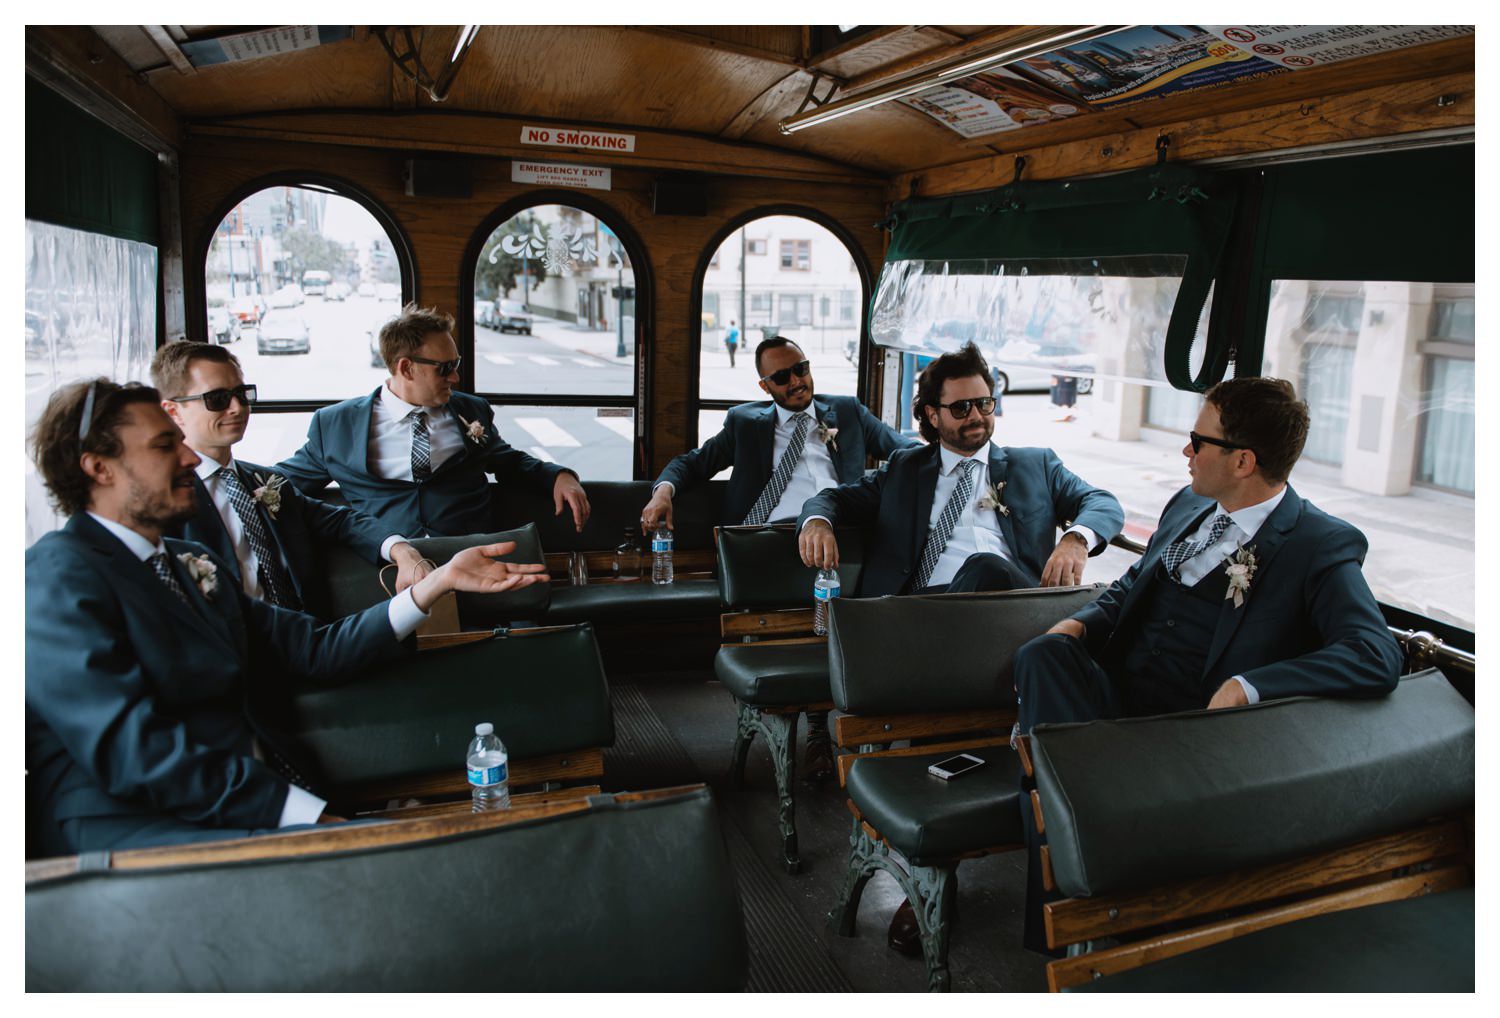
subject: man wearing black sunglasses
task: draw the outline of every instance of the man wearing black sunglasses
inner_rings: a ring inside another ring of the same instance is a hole
[[[412,545],[366,514],[306,496],[270,468],[234,458],[232,449],[246,434],[257,387],[245,384],[238,359],[219,345],[181,341],[159,348],[151,367],[153,385],[166,395],[161,404],[183,433],[186,444],[201,458],[194,479],[197,513],[168,532],[174,536],[204,544],[233,566],[246,595],[327,619],[330,615],[322,549],[332,544],[345,545],[376,566],[390,560],[398,566],[395,585],[398,593],[422,578],[431,568]]]
[[[514,485],[551,497],[556,516],[568,507],[580,532],[589,517],[589,501],[575,472],[543,461],[505,443],[495,427],[493,410],[485,399],[457,390],[461,360],[452,333],[452,316],[412,304],[381,328],[379,345],[390,376],[376,392],[318,410],[309,426],[307,441],[296,454],[276,466],[305,493],[314,496],[336,481],[350,504],[380,519],[386,527],[411,537],[468,535],[496,529],[487,474],[493,474],[498,485]]]
[[[1169,500],[1143,556],[1094,602],[1019,649],[1014,660],[1020,733],[1029,733],[1034,725],[1232,707],[1299,695],[1371,697],[1385,695],[1397,684],[1402,657],[1360,568],[1368,545],[1363,533],[1302,499],[1286,482],[1309,433],[1309,411],[1286,380],[1254,377],[1226,380],[1210,389],[1184,448],[1190,483]],[[1027,804],[1022,813],[1033,851],[1027,909],[1026,946],[1043,949],[1038,843]]]
[[[912,412],[929,445],[893,456],[887,467],[872,476],[821,493],[805,505],[798,530],[803,562],[824,567],[838,564],[834,525],[875,526],[857,594],[863,596],[925,592],[995,590],[1080,583],[1086,558],[1101,551],[1123,526],[1123,510],[1113,494],[1090,486],[1065,468],[1051,449],[993,447],[994,412],[993,375],[973,344],[935,359],[920,376]],[[1065,523],[1068,528],[1059,541],[1056,529]]]

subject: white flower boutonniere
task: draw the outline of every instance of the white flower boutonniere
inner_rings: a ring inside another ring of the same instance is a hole
[[[1236,552],[1229,560],[1225,570],[1229,582],[1225,595],[1226,599],[1233,598],[1235,608],[1241,607],[1250,589],[1250,584],[1257,567],[1257,562],[1253,547],[1240,546]]]
[[[254,476],[259,485],[252,493],[253,501],[262,506],[270,517],[275,520],[281,506],[281,489],[285,482],[285,478],[281,475],[271,474],[268,478],[257,473]]]
[[[984,495],[980,499],[977,506],[981,509],[989,509],[994,510],[1004,516],[1009,516],[1010,512],[1009,508],[1002,503],[1002,497],[1006,482],[1002,481],[998,485],[988,484]]]
[[[184,566],[204,597],[211,600],[218,588],[217,570],[213,561],[206,555],[195,555],[185,552],[178,555],[179,560]]]
[[[837,451],[837,444],[836,439],[839,429],[836,427],[830,427],[827,421],[819,422],[818,429],[816,433],[820,441],[831,451]]]
[[[468,421],[460,415],[456,414],[464,429],[465,438],[479,446],[483,446],[487,441],[487,433],[484,423],[478,420]]]

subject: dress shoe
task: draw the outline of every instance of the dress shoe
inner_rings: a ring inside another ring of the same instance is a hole
[[[908,900],[904,900],[893,916],[888,931],[888,943],[890,948],[904,955],[913,957],[922,956],[922,946],[920,930],[913,908]]]

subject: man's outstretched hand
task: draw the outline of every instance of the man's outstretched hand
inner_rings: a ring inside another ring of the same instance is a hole
[[[549,580],[545,565],[540,563],[510,563],[499,561],[497,557],[514,551],[516,542],[502,542],[490,545],[471,547],[458,553],[446,563],[427,575],[411,588],[415,605],[424,612],[429,611],[439,598],[451,591],[474,593],[498,593]]]

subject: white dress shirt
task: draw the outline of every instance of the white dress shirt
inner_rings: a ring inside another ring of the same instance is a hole
[[[1276,494],[1262,502],[1230,513],[1219,503],[1197,528],[1183,539],[1190,542],[1207,539],[1211,531],[1213,518],[1221,514],[1228,515],[1231,522],[1218,541],[1181,564],[1179,572],[1183,586],[1188,587],[1196,584],[1235,553],[1241,545],[1249,543],[1286,494],[1284,485]],[[1259,703],[1258,691],[1242,677],[1237,675],[1233,677],[1242,687],[1250,704]]]
[[[295,785],[289,783],[288,792],[278,823],[278,827],[315,823],[326,805],[326,801]],[[410,588],[388,601],[388,618],[398,639],[407,638],[429,615],[416,606]],[[155,545],[135,530],[91,512],[87,514],[121,541],[129,551],[145,562],[158,553],[169,554],[165,544],[159,540]]]
[[[462,449],[464,442],[452,410],[447,406],[421,408],[406,402],[392,392],[387,381],[382,387],[373,408],[368,448],[368,465],[372,475],[384,479],[412,480],[412,423],[407,416],[414,410],[423,410],[427,420],[430,446],[429,461],[433,472]]]
[[[230,537],[241,572],[243,589],[249,597],[262,600],[266,597],[259,576],[259,562],[245,532],[243,524],[229,497],[221,471],[235,468],[233,459],[223,467],[210,457],[199,451],[200,461],[196,474],[204,484],[215,507]],[[381,555],[385,561],[391,561],[391,550],[395,545],[407,541],[402,535],[391,535],[382,542]],[[242,482],[252,494],[258,483],[253,479],[245,481],[248,471],[241,474]],[[291,565],[283,560],[282,565],[291,573]]]

